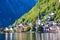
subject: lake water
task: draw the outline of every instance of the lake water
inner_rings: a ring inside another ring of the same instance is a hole
[[[35,33],[29,32],[31,33],[10,33],[0,34],[0,40],[60,40],[60,33]]]

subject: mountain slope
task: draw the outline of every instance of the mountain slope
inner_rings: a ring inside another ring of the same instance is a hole
[[[60,22],[60,13],[59,15],[60,11],[60,4],[59,0],[38,0],[37,4],[27,13],[25,14],[17,20],[16,21],[13,25],[14,26],[21,23],[23,20],[27,23],[28,21],[32,23],[34,23],[37,19],[38,16],[40,16],[40,17],[44,23],[44,21],[45,21],[47,16],[52,12],[56,13],[55,14],[53,18],[54,21],[59,22]]]
[[[20,17],[25,13],[27,12],[36,4],[37,0],[0,0],[0,29],[2,27],[4,27],[2,28],[7,27],[15,22],[15,20],[16,20]],[[29,3],[30,2],[32,3]]]

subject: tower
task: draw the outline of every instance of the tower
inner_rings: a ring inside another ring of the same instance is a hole
[[[38,15],[38,19],[37,22],[39,26],[41,23],[41,21]]]
[[[41,19],[40,21],[39,14],[36,22],[36,27],[40,27],[39,26],[41,23]]]

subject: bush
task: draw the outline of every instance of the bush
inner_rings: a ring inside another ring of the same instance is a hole
[[[34,27],[32,27],[32,31],[36,31],[36,28]]]
[[[43,28],[44,27],[40,26],[38,27],[38,31],[39,31],[43,32]]]
[[[30,31],[31,27],[28,27],[26,31]]]

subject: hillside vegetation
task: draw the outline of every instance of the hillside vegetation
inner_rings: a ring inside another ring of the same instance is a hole
[[[21,23],[23,20],[25,23],[30,22],[34,24],[37,19],[38,16],[41,16],[39,18],[43,21],[41,22],[45,22],[46,21],[46,17],[52,12],[56,13],[55,14],[53,18],[54,21],[59,22],[60,22],[60,4],[59,0],[38,0],[38,1],[34,7],[27,13],[26,13],[21,17],[17,20],[15,22],[13,25],[14,26]]]

